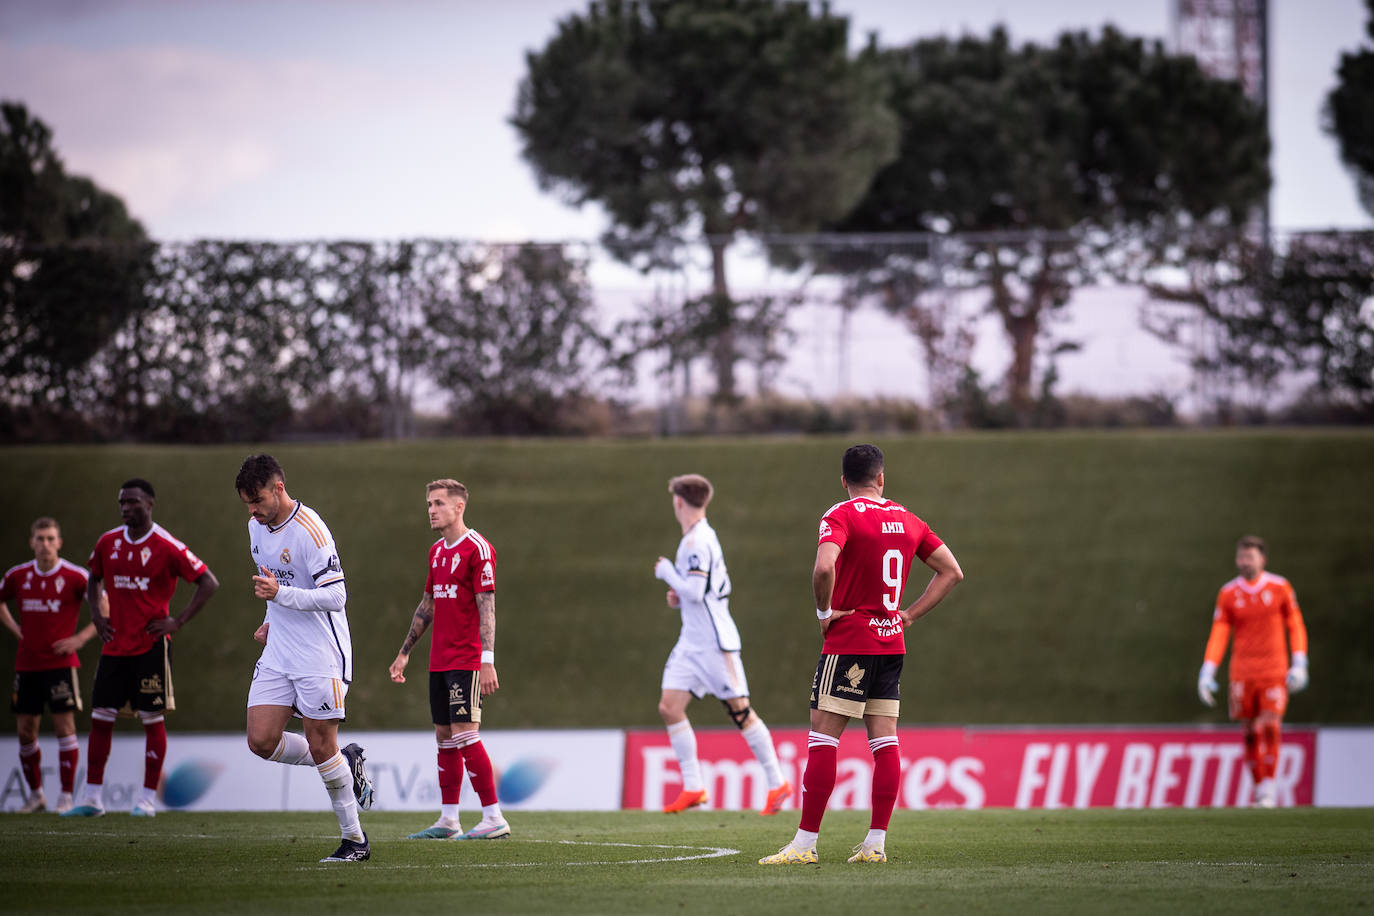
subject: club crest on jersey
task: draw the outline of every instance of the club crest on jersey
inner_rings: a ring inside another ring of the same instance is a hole
[[[1266,605],[1271,605],[1272,601],[1270,593],[1266,590],[1261,593],[1261,598],[1262,602]]]
[[[280,562],[284,565],[290,564],[291,560],[291,556],[289,548],[283,548],[280,555]]]
[[[64,578],[62,576],[58,576],[54,581],[54,586],[59,595],[63,591],[65,584]]]
[[[494,584],[494,570],[490,561],[486,561],[483,565],[480,578],[480,583],[485,586]]]
[[[145,545],[141,550],[139,555],[143,566],[145,566],[151,557],[152,553],[151,549]]]
[[[450,574],[455,573],[457,567],[461,562],[462,558],[460,554],[454,554],[450,562]]]

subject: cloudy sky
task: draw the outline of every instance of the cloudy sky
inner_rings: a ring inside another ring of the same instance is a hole
[[[596,208],[574,211],[538,190],[508,123],[526,52],[547,42],[559,18],[586,9],[581,0],[393,0],[387,3],[358,0],[6,0],[0,7],[0,97],[23,101],[52,127],[68,167],[119,193],[157,238],[236,237],[266,238],[443,236],[508,239],[591,239],[604,227]],[[1362,0],[1287,0],[1273,4],[1274,222],[1280,228],[1369,225],[1331,143],[1319,128],[1319,110],[1340,51],[1359,44],[1364,16]],[[1169,38],[1172,0],[961,0],[956,4],[891,0],[832,0],[832,9],[850,16],[853,41],[874,30],[887,45],[941,32],[985,34],[995,22],[1006,22],[1017,40],[1046,40],[1065,28],[1097,28],[1109,20],[1132,34]]]

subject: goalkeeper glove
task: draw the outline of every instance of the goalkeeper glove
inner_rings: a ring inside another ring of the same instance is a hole
[[[1212,708],[1215,704],[1215,693],[1220,689],[1215,678],[1216,664],[1205,660],[1198,675],[1197,691],[1200,699],[1207,706]]]
[[[1300,692],[1307,687],[1309,681],[1307,656],[1305,652],[1293,652],[1292,663],[1287,673],[1285,681],[1288,690],[1292,693]]]

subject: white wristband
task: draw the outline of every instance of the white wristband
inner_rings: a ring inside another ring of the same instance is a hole
[[[833,609],[828,609],[824,611],[816,609],[817,620],[824,620],[829,618],[834,614]]]
[[[481,652],[480,661],[484,664],[494,664],[494,651],[488,650],[484,650]]]

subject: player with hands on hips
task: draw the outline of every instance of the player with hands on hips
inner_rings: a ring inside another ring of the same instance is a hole
[[[777,853],[758,860],[761,865],[817,864],[816,844],[825,810],[836,783],[839,738],[851,718],[863,718],[873,759],[872,808],[869,832],[847,860],[852,863],[885,863],[885,840],[901,779],[897,725],[906,628],[937,606],[963,578],[961,567],[948,546],[914,513],[885,496],[884,454],[874,445],[852,445],[843,455],[841,484],[850,498],[827,509],[821,520],[812,584],[824,644],[813,680],[807,762],[803,779],[802,816],[794,838]],[[902,593],[915,559],[934,571],[934,576],[911,606],[901,608]]]
[[[121,708],[135,709],[145,731],[144,785],[129,813],[135,816],[155,816],[157,794],[167,750],[166,713],[174,709],[171,637],[199,612],[219,587],[218,579],[189,548],[152,520],[156,494],[150,481],[133,477],[122,484],[117,497],[124,524],[101,535],[88,560],[87,598],[96,632],[102,640],[102,652],[94,679],[86,784],[81,802],[62,815],[66,817],[102,817],[104,771],[111,751],[114,726]],[[196,589],[180,614],[171,617],[170,606],[179,579],[194,583]]]

